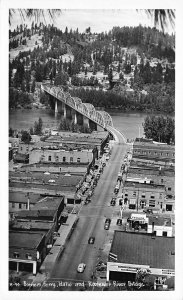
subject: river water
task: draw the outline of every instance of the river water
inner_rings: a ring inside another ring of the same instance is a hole
[[[21,130],[28,130],[29,128],[34,126],[34,122],[37,121],[40,116],[43,122],[43,127],[50,128],[54,128],[58,126],[60,121],[60,116],[55,117],[54,112],[50,110],[36,109],[38,110],[22,110],[10,111],[9,118],[9,126],[14,129]],[[127,139],[133,139],[140,136],[141,138],[143,135],[143,129],[142,124],[147,114],[131,113],[122,113],[124,112],[109,111],[110,114],[113,120],[113,124],[115,128],[124,133]]]

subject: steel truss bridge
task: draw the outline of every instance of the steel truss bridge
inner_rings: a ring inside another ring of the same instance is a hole
[[[115,128],[114,129],[112,118],[108,113],[104,111],[100,111],[96,110],[94,106],[92,104],[88,103],[83,103],[81,99],[77,97],[71,97],[71,96],[68,92],[64,92],[62,88],[60,87],[49,84],[42,84],[41,87],[42,90],[55,98],[56,104],[57,106],[57,100],[61,101],[63,103],[72,109],[98,125],[105,129],[113,135],[115,139],[116,140],[120,139],[116,136],[121,135],[123,142],[126,142],[126,137],[120,132]]]

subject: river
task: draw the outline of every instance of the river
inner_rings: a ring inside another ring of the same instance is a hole
[[[57,127],[59,124],[60,116],[55,117],[54,112],[50,110],[36,109],[38,110],[22,110],[10,111],[9,118],[9,126],[14,129],[21,130],[28,130],[29,128],[34,126],[34,122],[37,121],[40,116],[43,122],[43,127],[50,128]],[[143,129],[142,124],[147,114],[140,113],[126,113],[113,111],[109,111],[110,114],[113,120],[113,124],[115,128],[124,133],[127,139],[133,139],[140,136],[143,137]]]

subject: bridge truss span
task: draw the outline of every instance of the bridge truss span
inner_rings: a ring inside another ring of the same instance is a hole
[[[42,84],[41,87],[42,91],[43,91],[49,94],[66,105],[95,123],[105,129],[112,133],[113,123],[112,118],[108,113],[104,111],[100,111],[96,110],[94,106],[92,104],[88,103],[83,103],[81,99],[77,97],[72,97],[68,92],[64,92],[62,88],[58,86],[56,86],[49,84]],[[121,136],[123,136],[124,140],[126,139],[122,133]]]

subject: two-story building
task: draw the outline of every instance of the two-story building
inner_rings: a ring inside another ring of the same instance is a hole
[[[54,232],[57,231],[61,217],[61,214],[64,208],[64,197],[46,197],[45,198],[36,203],[32,210],[23,210],[18,213],[14,221],[10,223],[9,246],[9,256],[10,268],[16,269],[18,272],[22,270],[27,270],[32,271],[35,276],[36,273],[41,264],[48,253],[54,242]]]
[[[159,166],[159,167],[151,165],[148,166],[143,163],[143,164],[134,165],[130,165],[127,176],[127,181],[134,181],[143,183],[151,183],[159,185],[164,185],[165,187],[165,197],[164,201],[163,210],[168,211],[174,211],[175,207],[175,169],[172,165],[172,167],[168,166]]]
[[[25,191],[20,192],[14,191],[9,191],[9,213],[10,219],[13,219],[20,210],[28,210],[32,209],[35,204],[42,198],[39,194],[29,193],[23,192]]]
[[[164,185],[160,185],[148,183],[143,182],[145,183],[130,181],[126,181],[124,186],[123,189],[123,193],[122,195],[124,200],[124,204],[128,206],[128,208],[133,209],[143,209],[147,207],[159,209],[159,210],[163,208],[164,203],[165,199],[165,187]]]

